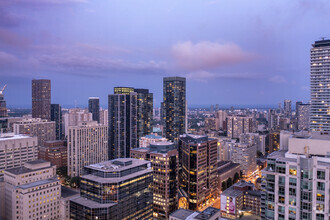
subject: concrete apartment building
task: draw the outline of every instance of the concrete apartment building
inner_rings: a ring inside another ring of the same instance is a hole
[[[27,162],[23,165],[25,166],[9,169],[4,172],[5,192],[5,220],[19,219],[22,220],[29,219],[33,220],[46,219],[60,219],[59,208],[60,204],[59,203],[61,195],[61,189],[60,182],[56,175],[56,167],[51,165],[50,162],[39,160]]]
[[[56,140],[56,123],[53,121],[49,121],[45,119],[35,118],[33,118],[29,119],[27,118],[14,124],[14,133],[17,134],[22,134],[31,136],[35,136],[38,138],[38,142],[39,146],[43,146],[44,142],[47,141]]]
[[[244,116],[227,116],[227,137],[232,138],[239,138],[239,135],[243,133],[251,133],[252,131],[252,117]]]
[[[57,168],[63,167],[67,166],[67,159],[68,161],[67,154],[67,147],[65,141],[57,140],[53,141],[46,141],[43,146],[39,147],[38,159],[47,160],[45,161],[50,161],[52,165],[56,165]]]
[[[255,173],[257,169],[256,158],[256,153],[257,153],[256,149],[256,145],[244,144],[240,143],[236,143],[232,148],[232,161],[235,163],[239,163],[241,166],[242,175],[245,179],[249,177]]]
[[[267,167],[261,171],[265,177],[262,186],[263,190],[262,195],[262,219],[276,219],[274,220],[287,219],[291,220],[298,219],[314,219],[318,220],[329,219],[330,207],[330,181],[330,135],[319,133],[301,133],[291,135],[288,139],[288,149],[274,152],[267,157]]]
[[[108,126],[99,124],[95,121],[90,121],[88,122],[79,122],[78,126],[69,127],[68,138],[68,175],[72,177],[82,175],[83,168],[91,164],[97,163],[108,160]]]
[[[0,135],[0,179],[4,174],[4,170],[23,166],[25,162],[36,160],[38,159],[38,141],[37,137],[33,137],[22,135],[15,135],[12,133],[8,133]]]
[[[79,122],[88,121],[93,121],[92,113],[89,112],[88,109],[81,109],[76,108],[72,109],[69,109],[69,111],[63,115],[64,131],[65,137],[69,136],[68,135],[68,130],[70,126],[78,126]]]

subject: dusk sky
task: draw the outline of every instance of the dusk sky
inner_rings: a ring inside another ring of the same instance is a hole
[[[162,80],[164,76],[178,75],[187,77],[187,93],[188,105],[207,105],[212,104],[229,105],[276,105],[286,99],[309,101],[309,62],[309,51],[313,42],[323,37],[330,37],[330,0],[310,0],[243,0],[239,1],[225,0],[82,0],[0,0],[0,87],[7,83],[7,88],[4,94],[9,107],[14,106],[31,107],[31,79],[47,78],[52,80],[52,103],[58,103],[65,106],[77,104],[87,105],[89,96],[98,96],[102,105],[106,107],[107,95],[113,93],[114,86],[128,86],[138,88],[146,88],[154,93],[154,105],[158,106],[162,99]]]

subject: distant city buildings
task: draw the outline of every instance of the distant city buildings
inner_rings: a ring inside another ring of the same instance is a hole
[[[68,175],[72,177],[79,176],[83,174],[83,168],[91,164],[97,163],[108,160],[108,127],[105,125],[98,124],[97,121],[91,121],[89,122],[81,122],[76,126],[69,127],[68,138]]]
[[[0,118],[8,117],[8,111],[6,105],[6,101],[5,101],[3,93],[6,87],[6,84],[0,91]],[[1,130],[1,126],[0,128]]]
[[[217,139],[212,139],[205,136],[185,134],[179,137],[179,161],[180,165],[179,178],[180,187],[185,193],[189,209],[194,210],[199,210],[204,208],[208,202],[213,201],[217,196],[217,187],[218,183],[217,176]]]
[[[226,124],[226,120],[227,114],[225,111],[221,110],[219,111],[217,111],[216,114],[216,129],[217,131],[221,130],[225,130],[226,126],[227,128]]]
[[[287,118],[291,118],[292,116],[292,104],[291,100],[284,100],[284,116]]]
[[[99,124],[100,122],[100,109],[99,98],[97,97],[90,97],[88,101],[88,110],[91,114],[92,112],[92,120],[97,121]]]
[[[52,121],[49,121],[45,119],[35,118],[27,118],[22,120],[15,123],[14,126],[14,133],[17,134],[22,134],[32,136],[36,136],[38,139],[38,144],[39,146],[43,146],[44,142],[47,141],[56,140],[56,123]]]
[[[70,219],[76,220],[89,219],[97,219],[101,220],[116,219],[152,219],[153,211],[153,198],[152,189],[150,188],[153,181],[153,172],[151,168],[151,162],[132,158],[118,158],[118,159],[90,165],[85,167],[85,175],[81,176],[80,196],[70,200]]]
[[[252,131],[252,117],[244,116],[227,116],[227,137],[232,138],[239,138],[239,135],[243,133],[251,133]]]
[[[171,141],[178,142],[179,136],[186,132],[186,110],[187,106],[186,97],[186,78],[180,77],[163,77],[163,96],[162,111],[164,123],[164,133],[166,138]]]
[[[0,135],[0,178],[3,177],[4,170],[18,167],[23,166],[25,162],[36,160],[38,159],[38,141],[37,137],[33,137],[22,135],[15,135],[12,133],[8,133]]]
[[[205,131],[215,131],[216,129],[216,118],[210,117],[209,118],[205,118]]]
[[[310,58],[311,72],[310,78],[311,86],[311,98],[310,121],[310,129],[314,131],[330,131],[330,113],[329,115],[330,107],[330,101],[329,82],[330,70],[328,67],[330,63],[330,40],[320,40],[315,42],[310,52],[311,60]]]
[[[42,79],[38,80],[34,79],[33,81],[32,79],[32,117],[34,118],[38,118],[45,119],[49,121],[51,120],[51,81],[46,79]]]
[[[130,156],[130,149],[138,147],[137,146],[138,139],[137,134],[137,94],[134,90],[134,88],[126,87],[114,87],[114,94],[108,95],[108,135],[109,140],[108,141],[108,155],[109,159],[121,158],[125,158]]]
[[[55,123],[56,136],[56,140],[63,140],[64,138],[63,121],[62,114],[62,110],[60,104],[51,104],[51,121],[54,121]]]
[[[6,170],[4,173],[5,193],[5,219],[60,219],[60,207],[59,203],[61,195],[61,190],[60,181],[56,175],[56,167],[51,165],[50,162],[39,160],[27,162],[23,166]]]
[[[311,105],[309,104],[304,104],[300,103],[302,104],[297,105],[298,110],[297,111],[298,115],[297,116],[296,115],[297,119],[298,130],[309,130],[310,120],[310,109]]]
[[[329,179],[330,175],[330,136],[317,133],[301,133],[297,134],[293,134],[288,137],[288,149],[274,152],[267,157],[267,167],[262,170],[264,181],[262,185],[263,190],[262,195],[262,206],[261,218],[266,220],[271,219],[287,219],[291,220],[296,219],[329,219],[330,207],[329,193],[330,187]]]

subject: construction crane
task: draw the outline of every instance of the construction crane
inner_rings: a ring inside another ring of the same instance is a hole
[[[1,89],[3,90],[0,90],[0,95],[2,95],[4,90],[5,90],[5,89],[7,85],[3,85],[5,86]]]

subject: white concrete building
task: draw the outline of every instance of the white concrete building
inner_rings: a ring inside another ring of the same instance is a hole
[[[167,139],[163,137],[156,134],[151,134],[140,138],[139,143],[139,147],[142,148],[146,148],[150,146],[150,143],[161,142],[166,142],[167,140]]]
[[[23,220],[27,219],[31,220],[48,219],[60,219],[59,204],[61,193],[60,182],[56,175],[56,166],[51,166],[50,162],[41,160],[36,160],[34,161],[26,162],[24,166],[15,168],[9,169],[4,172],[5,192],[5,219],[8,220],[16,219]]]
[[[263,154],[265,153],[266,141],[266,135],[261,135],[258,133],[243,133],[245,134],[241,134],[239,138],[240,139],[240,143],[252,145],[256,145],[257,150],[263,153]]]
[[[244,116],[228,116],[227,119],[227,137],[232,138],[239,138],[239,135],[243,133],[251,133],[252,131],[252,117]]]
[[[63,117],[64,129],[66,138],[68,135],[68,130],[70,126],[78,126],[78,123],[84,121],[92,121],[92,113],[89,112],[88,109],[81,109],[76,108],[72,109],[69,109],[69,112],[64,114]]]
[[[37,137],[33,137],[22,135],[15,135],[12,133],[7,133],[0,135],[0,178],[3,177],[4,170],[7,169],[23,166],[25,162],[39,159],[38,158],[38,141]]]
[[[238,163],[241,165],[241,169],[243,177],[247,178],[254,174],[257,169],[256,158],[256,145],[244,144],[240,143],[236,143],[232,148],[232,160],[234,163]]]
[[[31,136],[35,136],[38,138],[38,142],[39,146],[42,146],[45,141],[49,141],[56,140],[56,123],[53,121],[49,121],[45,119],[35,118],[27,118],[15,123],[14,126],[14,133],[17,134],[23,134]]]
[[[82,175],[83,168],[88,165],[102,162],[108,160],[108,126],[99,124],[95,121],[90,121],[88,122],[79,122],[78,126],[69,127],[68,132],[68,175],[72,177]]]
[[[101,109],[100,112],[100,124],[104,125],[108,125],[108,109]]]
[[[322,220],[329,219],[330,213],[330,135],[315,133],[307,134],[295,134],[288,138],[288,150],[282,150],[274,152],[267,157],[267,166],[262,172],[265,179],[263,183],[262,215],[262,219],[273,219],[277,220],[284,219],[292,220],[297,219],[311,219]]]

